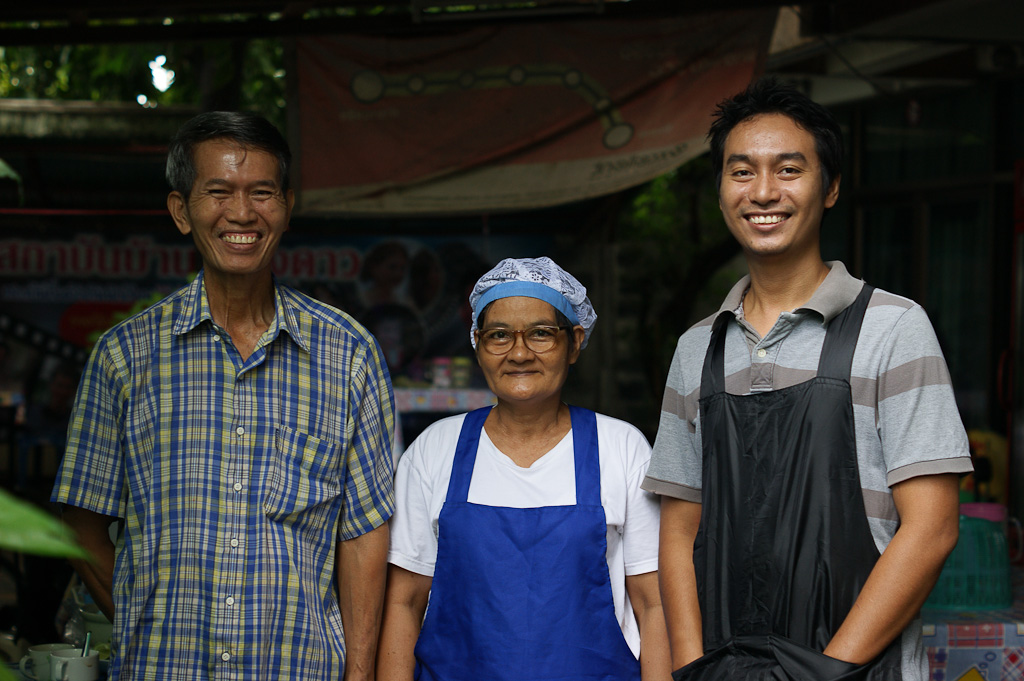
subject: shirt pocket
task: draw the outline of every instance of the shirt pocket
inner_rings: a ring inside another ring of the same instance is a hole
[[[296,431],[281,425],[275,432],[274,458],[270,465],[264,497],[264,510],[267,517],[276,522],[294,525],[300,524],[320,528],[330,519],[332,510],[340,504],[342,485],[340,470],[341,446],[334,442]]]

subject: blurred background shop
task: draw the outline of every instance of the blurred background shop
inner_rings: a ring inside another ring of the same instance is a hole
[[[814,1],[795,4],[750,0],[721,5],[687,0],[545,0],[477,6],[440,0],[161,3],[159,8],[95,0],[5,4],[0,15],[0,483],[44,506],[62,446],[59,421],[66,416],[67,391],[98,333],[184,284],[196,272],[197,256],[166,215],[163,163],[167,139],[182,122],[203,109],[242,108],[260,111],[286,130],[293,149],[297,210],[275,266],[278,278],[353,314],[376,333],[391,368],[406,443],[433,419],[489,402],[469,346],[466,292],[479,275],[503,257],[550,255],[584,281],[600,316],[593,340],[566,388],[569,401],[632,421],[653,441],[668,362],[678,334],[716,308],[744,265],[721,220],[703,138],[712,106],[764,72],[792,82],[837,113],[846,134],[847,156],[839,202],[824,221],[823,252],[874,284],[922,302],[940,335],[980,475],[964,482],[965,495],[1024,514],[1024,424],[1021,310],[1024,287],[1024,4],[1017,0]],[[9,570],[24,575],[24,557],[2,554]]]

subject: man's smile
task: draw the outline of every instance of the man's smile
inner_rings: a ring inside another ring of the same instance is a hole
[[[767,225],[776,224],[784,220],[789,216],[783,215],[751,215],[746,218],[751,222],[760,225]]]
[[[259,235],[249,234],[228,233],[221,236],[221,240],[233,244],[250,244],[254,243],[259,239]]]

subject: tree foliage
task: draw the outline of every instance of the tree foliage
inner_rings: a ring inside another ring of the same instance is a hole
[[[241,109],[255,111],[267,117],[283,129],[286,87],[284,50],[280,40],[273,39],[186,42],[65,45],[32,45],[0,48],[0,97],[8,99],[18,98],[104,102],[138,102],[142,107],[176,104],[193,105],[201,109]],[[162,67],[174,72],[174,82],[163,92],[154,83],[152,62],[162,54],[166,59]]]
[[[622,249],[622,262],[627,279],[633,279],[638,301],[636,341],[649,385],[656,396],[660,397],[677,339],[690,326],[715,310],[740,273],[742,267],[727,267],[741,251],[726,227],[720,211],[709,159],[705,154],[688,162],[678,169],[654,179],[634,192],[620,218],[619,239]]]

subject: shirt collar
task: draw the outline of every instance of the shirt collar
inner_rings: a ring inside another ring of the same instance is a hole
[[[793,311],[813,311],[822,316],[824,324],[855,301],[862,287],[864,282],[850,275],[842,261],[826,261],[829,272],[824,281],[820,284],[806,304]],[[750,285],[750,274],[743,277],[732,287],[715,316],[716,319],[724,313],[730,313],[738,317],[744,296]]]
[[[814,311],[821,315],[825,324],[856,301],[864,282],[850,275],[842,262],[838,261],[825,262],[830,271],[825,279],[805,305],[798,309]]]
[[[186,288],[182,297],[183,305],[180,313],[173,326],[173,333],[178,336],[189,332],[205,321],[213,322],[205,287],[204,273],[202,269],[191,284]],[[308,344],[295,317],[295,309],[285,304],[286,292],[277,284],[276,277],[273,281],[275,304],[275,314],[268,329],[268,342],[274,341],[281,331],[285,331],[304,351],[309,351]]]
[[[190,284],[186,287],[181,296],[182,305],[180,313],[174,321],[172,332],[176,335],[182,335],[192,330],[205,320],[212,320],[206,299],[204,281],[204,274],[201,270]]]

